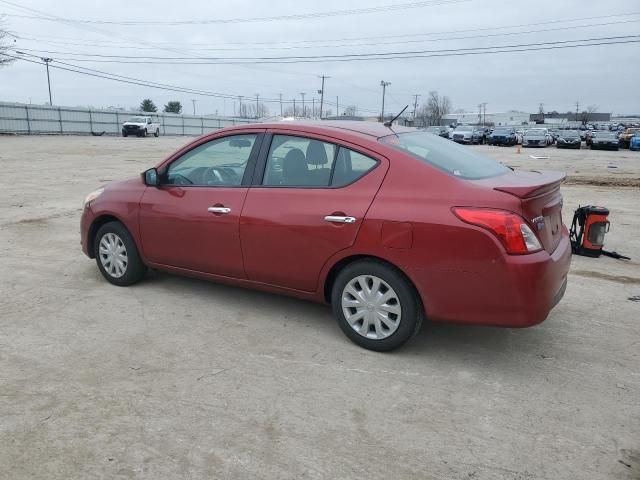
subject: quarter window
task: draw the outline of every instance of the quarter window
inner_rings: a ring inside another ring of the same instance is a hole
[[[371,158],[349,149],[340,146],[337,157],[331,185],[337,187],[343,186],[351,183],[362,177],[377,165],[377,161]]]
[[[194,148],[172,163],[169,167],[163,183],[173,185],[196,186],[240,186],[257,137],[256,133],[230,136],[216,139]]]

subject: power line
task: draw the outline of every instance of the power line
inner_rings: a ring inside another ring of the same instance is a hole
[[[583,25],[569,26],[546,29],[531,30],[520,32],[511,32],[443,38],[404,40],[398,41],[350,44],[333,44],[278,47],[258,47],[236,48],[204,48],[196,49],[187,47],[185,51],[220,51],[273,50],[291,50],[325,48],[341,48],[388,45],[425,43],[458,40],[501,37],[517,35],[524,35],[542,33],[553,31],[561,31],[580,28],[617,25],[631,23],[636,23],[640,22],[640,17],[639,19]],[[91,54],[84,52],[69,53],[57,51],[44,51],[53,54],[58,54],[63,53],[81,56],[103,56],[96,54]],[[117,48],[130,48],[138,50],[142,49],[151,50],[159,50],[155,47],[135,47],[130,45],[123,47],[118,46]],[[72,43],[71,46],[79,46],[105,48],[110,48],[102,45],[94,45],[78,43]],[[115,55],[108,55],[108,57],[127,58],[139,58],[139,56]],[[26,39],[28,41],[41,41],[36,39]],[[24,50],[32,50],[34,49],[22,48]],[[17,38],[24,39],[26,37],[19,37]],[[46,43],[55,43],[50,41]]]
[[[54,59],[50,65],[51,68],[103,79],[124,83],[180,93],[192,94],[201,96],[228,99],[240,99],[240,109],[242,105],[242,98],[248,97],[207,91],[154,82],[110,73],[102,71],[74,65]],[[45,63],[40,61],[6,53],[0,53],[2,55],[35,64],[44,65]],[[263,98],[262,103],[273,103],[280,102],[280,99]],[[362,107],[358,107],[358,109],[366,112],[375,113],[376,110]],[[295,100],[289,101],[283,99],[283,103],[295,103]],[[329,105],[333,105],[333,102],[325,101]],[[36,58],[40,58],[35,55],[30,55]]]
[[[357,46],[371,46],[429,42],[484,38],[519,35],[584,28],[625,24],[639,22],[640,19],[630,19],[611,22],[592,23],[585,25],[569,25],[555,28],[510,32],[454,37],[438,38],[415,40],[405,40],[385,42],[379,42],[385,39],[440,35],[459,32],[486,31],[513,28],[515,26],[507,26],[446,32],[436,32],[375,37],[376,42],[370,43],[345,44],[346,40],[368,40],[372,37],[364,37],[349,39],[326,39],[318,41],[284,42],[231,43],[217,45],[247,45],[247,48],[224,48],[216,47],[194,48],[200,45],[211,45],[194,43],[195,44],[182,45],[182,49],[191,50],[214,51],[242,51],[247,49],[256,50],[278,50],[324,48],[345,48]],[[148,47],[132,46],[129,42],[122,44],[118,42],[106,41],[99,43],[77,42],[70,42],[50,40],[45,41],[48,43],[77,46],[130,48],[138,50],[143,49],[166,49],[162,47]],[[256,45],[292,43],[315,43],[326,43],[322,45],[312,45],[273,47],[256,47]],[[49,37],[35,38],[26,36],[16,35],[18,39],[30,41],[43,41]],[[553,21],[534,24],[524,24],[516,27],[545,25],[558,23],[559,21]],[[582,19],[564,20],[560,22],[570,22],[593,19],[593,17],[587,17]],[[600,19],[619,16],[621,15],[609,15],[596,18]],[[329,41],[341,42],[334,44],[325,44]],[[640,13],[628,13],[628,16],[640,14]],[[170,43],[175,46],[175,41]],[[160,46],[161,43],[153,43]]]
[[[132,57],[137,60],[130,60],[130,56],[105,55],[101,54],[87,54],[92,59],[73,58],[64,60],[97,62],[104,63],[135,64],[169,64],[178,65],[203,64],[288,63],[314,63],[326,61],[380,60],[406,58],[423,58],[443,56],[455,56],[542,50],[616,44],[633,43],[639,42],[640,35],[628,35],[624,36],[604,37],[581,39],[479,47],[433,50],[417,50],[386,52],[360,53],[329,55],[253,57],[170,57],[142,56]],[[66,52],[57,52],[64,55]]]
[[[126,20],[122,21],[79,19],[61,19],[64,23],[73,24],[134,26],[173,26],[196,25],[227,24],[285,21],[321,18],[367,14],[412,9],[461,3],[471,0],[430,0],[398,4],[393,4],[374,7],[368,7],[356,9],[336,10],[272,16],[268,17],[252,17],[221,19],[154,21],[146,21]],[[13,17],[52,21],[59,21],[47,16],[34,15],[6,14]],[[26,9],[10,1],[0,0],[0,3]]]

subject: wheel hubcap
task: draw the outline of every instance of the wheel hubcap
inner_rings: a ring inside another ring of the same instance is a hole
[[[395,332],[400,324],[402,311],[398,296],[388,283],[378,277],[370,275],[361,275],[348,282],[342,293],[341,304],[345,318],[353,330],[364,337],[377,340],[386,338]]]
[[[128,263],[128,258],[125,246],[121,238],[117,235],[113,233],[106,233],[101,239],[99,245],[99,255],[100,261],[104,269],[111,277],[118,278],[122,277],[126,271]]]

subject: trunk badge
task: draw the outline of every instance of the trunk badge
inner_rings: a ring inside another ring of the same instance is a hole
[[[538,231],[542,230],[544,228],[545,224],[545,220],[543,216],[539,216],[531,219],[531,223],[535,225]]]

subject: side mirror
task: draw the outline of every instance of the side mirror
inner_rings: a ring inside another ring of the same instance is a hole
[[[158,186],[159,184],[159,176],[156,168],[152,168],[142,173],[144,174],[142,174],[144,184],[148,186]]]

